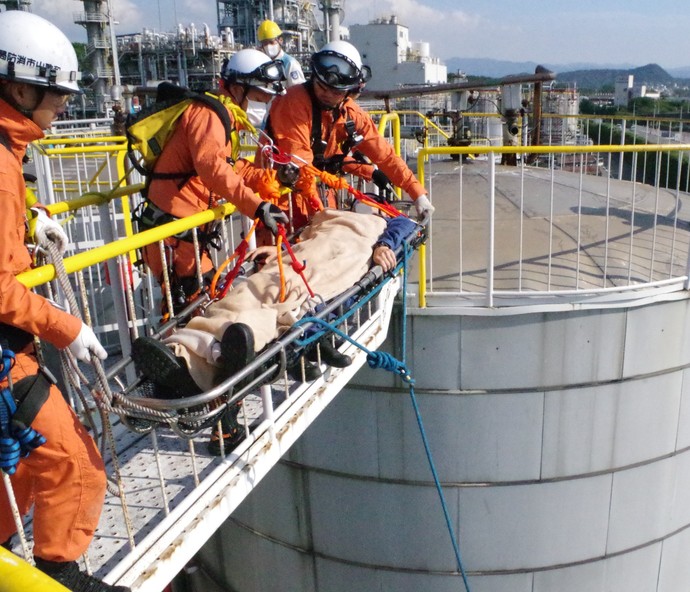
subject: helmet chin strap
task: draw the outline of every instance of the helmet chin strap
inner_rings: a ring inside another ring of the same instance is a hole
[[[232,87],[240,84],[237,82],[232,84],[224,83],[227,91],[235,102],[241,107],[247,97],[248,93],[251,88],[248,84],[241,84],[242,90],[241,98],[238,99]]]
[[[6,85],[1,85],[0,89],[4,89],[0,93],[0,97],[7,102],[10,106],[29,119],[33,120],[33,115],[35,111],[44,99],[47,90],[46,88],[33,85],[29,85],[36,89],[37,95],[37,99],[33,107],[29,108],[23,107],[12,97],[10,93],[6,91]]]

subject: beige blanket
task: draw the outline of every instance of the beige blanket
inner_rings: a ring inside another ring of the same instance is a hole
[[[245,280],[236,280],[236,284],[222,300],[215,302],[208,307],[204,316],[194,317],[186,326],[164,340],[176,354],[187,360],[193,378],[202,389],[207,390],[212,387],[218,356],[218,343],[229,324],[240,322],[249,326],[254,334],[256,352],[287,329],[309,309],[308,292],[302,278],[292,270],[290,257],[284,251],[283,266],[286,282],[286,300],[279,303],[280,284],[279,268],[274,255],[262,269]],[[369,269],[373,246],[385,229],[387,220],[375,215],[328,209],[315,215],[311,223],[302,233],[300,242],[293,247],[296,257],[307,265],[304,274],[313,292],[327,301],[354,285]]]

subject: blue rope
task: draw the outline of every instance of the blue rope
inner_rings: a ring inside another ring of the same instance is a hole
[[[463,564],[458,540],[453,528],[443,490],[436,469],[424,427],[421,415],[414,390],[414,381],[410,381],[410,396],[426,455],[441,504],[442,508],[455,556],[458,569],[461,574],[466,592],[470,592],[469,584]],[[406,243],[404,251],[404,267],[405,271],[404,275],[402,291],[402,345],[403,367],[406,355],[407,331],[407,282],[408,258],[411,248]]]
[[[356,306],[333,323],[314,317],[304,317],[294,325],[297,326],[308,323],[313,323],[324,327],[325,331],[319,331],[317,335],[303,340],[296,340],[298,344],[305,346],[315,341],[328,331],[335,333],[340,337],[366,352],[368,365],[373,369],[381,368],[397,374],[404,381],[410,385],[410,396],[427,458],[439,497],[455,556],[458,569],[462,577],[466,592],[471,592],[463,564],[458,541],[453,528],[443,490],[437,473],[414,391],[415,382],[406,366],[405,357],[407,338],[407,290],[408,262],[409,252],[413,249],[406,243],[403,250],[403,263],[395,268],[396,273],[402,266],[403,272],[402,303],[403,312],[402,317],[402,362],[387,352],[372,351],[356,341],[335,326],[353,314],[364,303],[380,290],[383,282]]]
[[[32,450],[46,443],[46,438],[30,427],[19,425],[12,419],[17,409],[15,400],[9,387],[0,389],[0,469],[9,475],[15,474],[20,458],[27,456]],[[0,380],[4,380],[8,375],[16,358],[12,351],[5,349],[2,352],[2,365],[0,369]]]
[[[310,323],[322,325],[325,329],[317,332],[313,335],[309,337],[303,337],[295,340],[296,344],[301,347],[305,347],[319,340],[322,336],[330,331],[337,334],[344,339],[363,350],[368,352],[369,350],[359,344],[337,329],[334,325],[339,325],[356,314],[362,307],[381,291],[388,280],[382,281],[363,297],[357,301],[356,306],[351,307],[349,311],[336,318],[330,323],[316,317],[311,316],[303,317],[292,325],[298,327]],[[401,267],[399,264],[392,272],[397,273]]]

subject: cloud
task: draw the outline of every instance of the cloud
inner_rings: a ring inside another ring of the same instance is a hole
[[[119,24],[115,27],[121,31],[138,31],[142,29],[142,20],[143,16],[141,10],[133,0],[111,0],[114,20]]]
[[[485,24],[479,15],[456,9],[437,9],[416,0],[373,0],[353,0],[348,2],[343,25],[366,24],[378,18],[388,18],[394,14],[400,24],[409,28],[410,41],[430,41],[432,55],[443,58],[456,55],[465,35],[478,30]],[[453,43],[444,42],[444,40],[453,40]]]
[[[63,31],[73,41],[86,42],[86,29],[82,26],[74,23],[74,16],[85,13],[83,2],[75,0],[34,0],[32,7],[33,12],[51,21]],[[143,15],[141,10],[133,0],[112,0],[113,17],[118,24],[115,28],[116,32],[127,31],[137,31],[141,29]],[[104,2],[104,12],[106,7]]]
[[[69,36],[73,41],[84,41],[87,35],[83,32],[83,39],[79,39],[74,33],[84,27],[79,27],[73,23],[75,13],[84,13],[82,1],[78,3],[73,0],[34,0],[31,8],[34,13],[51,21]]]

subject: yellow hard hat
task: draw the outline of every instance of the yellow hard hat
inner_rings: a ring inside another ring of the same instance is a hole
[[[260,42],[277,38],[282,35],[282,31],[277,24],[273,21],[269,20],[265,20],[260,24],[257,33],[259,43]]]

